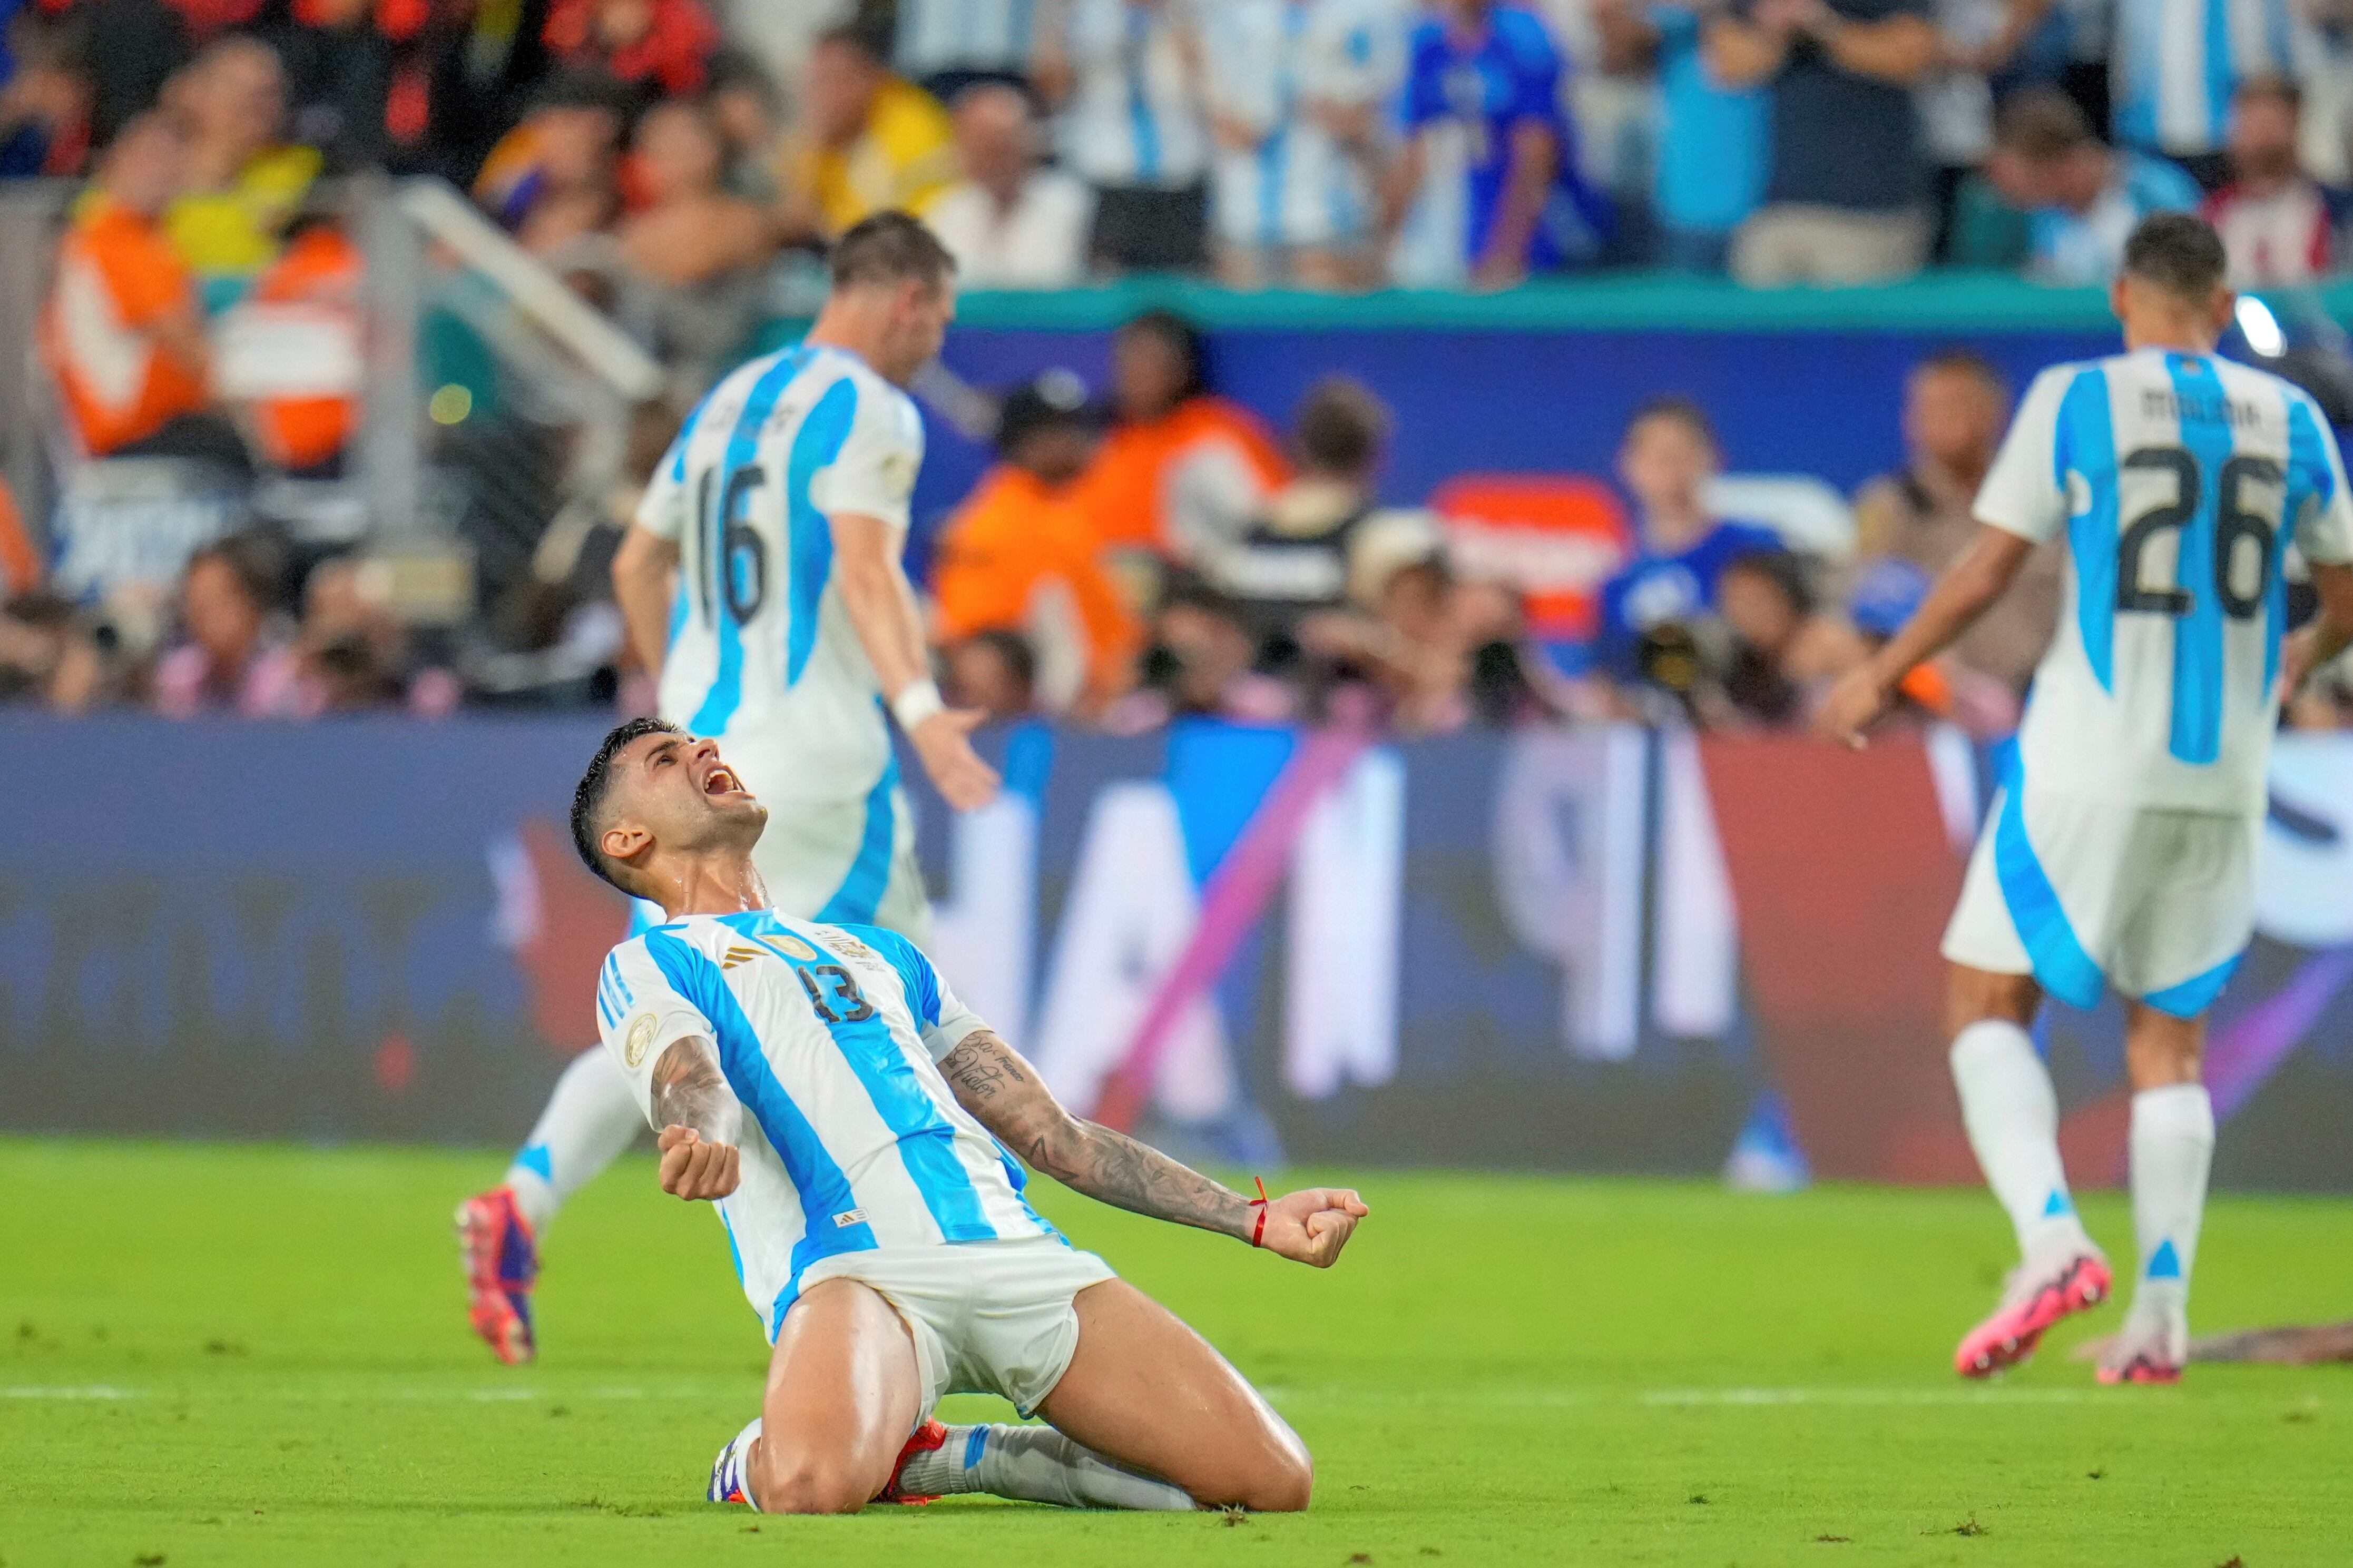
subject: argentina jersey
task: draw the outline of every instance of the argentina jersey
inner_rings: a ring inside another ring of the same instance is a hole
[[[659,1130],[651,1098],[654,1068],[672,1042],[694,1037],[710,1042],[742,1110],[740,1187],[718,1205],[743,1288],[773,1340],[813,1264],[847,1253],[1057,1236],[1023,1198],[1025,1176],[995,1139],[958,1104],[934,1063],[985,1025],[961,1005],[921,951],[890,931],[799,923],[763,912],[686,918],[657,927],[614,948],[599,977],[601,1041],[625,1072],[640,1109]]]
[[[1147,6],[1126,0],[1071,0],[1060,19],[1061,41],[1074,75],[1071,99],[1058,121],[1061,163],[1092,184],[1178,189],[1197,183],[1206,172],[1210,149],[1198,94],[1198,40],[1194,0],[1166,0]]]
[[[2295,21],[2291,0],[2117,0],[2111,52],[2111,86],[2115,138],[2124,145],[2178,157],[2221,152],[2226,144],[2231,100],[2239,83],[2253,76],[2294,73]]]
[[[1978,520],[2037,542],[2065,533],[2066,561],[2061,625],[2036,674],[2019,740],[2023,780],[2038,791],[2122,805],[2245,816],[2262,813],[2286,604],[2284,558],[2293,543],[2309,562],[2353,562],[2353,509],[2338,449],[2326,420],[2309,395],[2273,374],[2209,356],[2149,349],[2045,371],[2030,388],[1975,504]]]
[[[1229,0],[1209,12],[1205,22],[1208,96],[1212,110],[1261,136],[1253,148],[1219,147],[1215,163],[1215,217],[1221,238],[1240,247],[1324,246],[1360,239],[1370,228],[1371,190],[1364,164],[1324,121],[1326,111],[1361,110],[1388,100],[1403,69],[1403,21],[1390,0]]]
[[[862,798],[886,787],[892,754],[877,679],[832,577],[831,516],[867,515],[903,531],[924,440],[913,403],[847,351],[802,343],[752,362],[723,378],[690,418],[654,476],[636,517],[640,526],[679,546],[678,584],[658,698],[659,715],[698,735],[720,739],[746,787],[770,805]]]

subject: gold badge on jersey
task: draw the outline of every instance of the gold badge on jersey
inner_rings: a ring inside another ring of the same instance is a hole
[[[758,940],[786,958],[805,962],[815,962],[820,955],[806,943],[787,933],[776,933],[761,936]]]
[[[903,451],[893,451],[883,455],[879,466],[881,479],[887,492],[895,497],[904,497],[912,494],[920,461],[914,454]]]
[[[625,1038],[623,1055],[626,1066],[633,1070],[641,1065],[656,1033],[658,1022],[650,1013],[638,1016],[631,1024]]]
[[[871,948],[848,933],[837,931],[830,933],[828,940],[838,953],[873,963],[881,963]]]

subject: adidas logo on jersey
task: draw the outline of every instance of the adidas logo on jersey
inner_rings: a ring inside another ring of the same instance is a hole
[[[756,947],[731,946],[724,952],[721,967],[723,972],[757,958],[767,955],[765,949]]]
[[[832,1222],[839,1228],[847,1228],[867,1222],[867,1212],[861,1206],[832,1215]]]

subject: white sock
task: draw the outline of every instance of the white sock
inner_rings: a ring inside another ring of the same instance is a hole
[[[566,1198],[623,1153],[646,1124],[625,1075],[602,1046],[581,1052],[561,1075],[546,1106],[504,1177],[535,1237],[543,1233]]]
[[[1192,1510],[1198,1505],[1182,1489],[1122,1468],[1047,1426],[995,1425],[947,1427],[947,1440],[940,1448],[911,1458],[900,1473],[900,1489],[912,1495],[925,1496],[976,1492],[1074,1508],[1172,1510]]]
[[[2211,1098],[2201,1083],[2181,1083],[2139,1091],[2132,1100],[2130,1131],[2130,1181],[2140,1264],[2135,1302],[2185,1308],[2207,1190],[2215,1133]]]
[[[2049,1073],[2023,1028],[2004,1020],[1979,1020],[1962,1030],[1951,1047],[1950,1061],[1970,1143],[1990,1188],[2011,1218],[2022,1255],[2078,1238],[2089,1247],[2068,1190],[2058,1145],[2059,1111]]]

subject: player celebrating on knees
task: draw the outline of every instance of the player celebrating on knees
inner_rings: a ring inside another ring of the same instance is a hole
[[[2065,535],[2067,610],[2038,671],[2020,734],[1942,948],[1950,963],[1951,1061],[1972,1150],[2015,1226],[2023,1258],[1994,1314],[1961,1340],[1955,1361],[1962,1375],[1985,1376],[2022,1361],[2053,1323],[2109,1293],[2110,1269],[2077,1218],[2061,1163],[2054,1089],[2028,1034],[2045,993],[2089,1008],[2111,984],[2127,999],[2131,1188],[2140,1260],[2132,1310],[2097,1371],[2104,1383],[2175,1381],[2187,1353],[2187,1304],[2215,1131],[2201,1071],[2206,1015],[2248,941],[2270,742],[2283,695],[2353,640],[2353,502],[2328,423],[2309,396],[2284,380],[2213,355],[2234,309],[2220,239],[2200,219],[2168,213],[2146,219],[2130,237],[2112,297],[2127,353],[2044,371],[2027,395],[1975,504],[1981,530],[1902,633],[1835,689],[1820,715],[1826,731],[1856,744],[1911,668],[1947,646],[2000,597],[2038,542]],[[2285,641],[2284,556],[2298,548],[2322,605],[2316,622]]]
[[[894,716],[944,799],[961,810],[986,804],[998,782],[966,740],[982,715],[946,711],[932,678],[917,606],[900,563],[924,433],[915,406],[902,390],[937,353],[953,310],[952,258],[930,231],[906,213],[883,212],[852,227],[831,250],[832,292],[806,340],[730,374],[690,417],[659,467],[614,563],[615,590],[638,655],[658,677],[660,715],[724,742],[747,786],[791,811],[758,844],[759,867],[776,906],[792,916],[886,926],[922,944],[929,940],[929,913],[887,726]],[[615,1160],[638,1135],[642,1108],[601,1051],[587,1051],[566,1070],[501,1186],[462,1202],[457,1218],[474,1326],[504,1362],[529,1360],[534,1348],[529,1306],[540,1234],[567,1195]]]
[[[717,1203],[745,1291],[775,1346],[762,1414],[719,1455],[710,1495],[776,1512],[850,1511],[879,1497],[979,1490],[1084,1506],[1303,1508],[1313,1470],[1301,1441],[1229,1363],[1174,1316],[1062,1239],[1024,1200],[1022,1175],[997,1142],[1074,1189],[1126,1210],[1213,1230],[1320,1268],[1335,1262],[1366,1209],[1352,1191],[1312,1189],[1253,1203],[1144,1145],[1065,1111],[1025,1062],[962,1006],[916,945],[888,931],[792,921],[776,912],[752,853],[770,816],[711,742],[654,720],[635,720],[609,734],[578,787],[571,824],[583,859],[625,893],[657,902],[669,919],[617,947],[607,964],[603,1042],[659,1139],[665,1190]],[[953,1392],[994,1392],[1053,1426],[949,1429],[929,1419],[937,1398]]]

